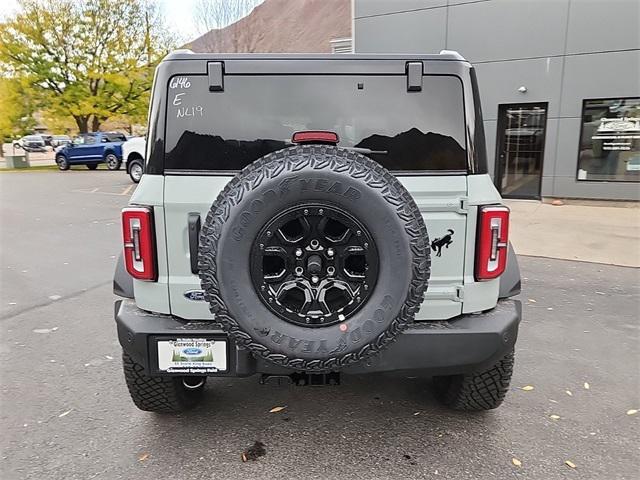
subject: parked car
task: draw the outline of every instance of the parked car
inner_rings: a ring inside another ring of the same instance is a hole
[[[133,403],[143,411],[180,412],[201,402],[206,378],[259,376],[264,383],[272,380],[314,385],[340,383],[340,375],[380,372],[434,376],[435,395],[446,405],[458,410],[486,410],[498,407],[509,390],[521,313],[519,268],[508,238],[509,212],[489,176],[476,75],[473,66],[453,51],[434,55],[221,55],[180,51],[167,56],[156,69],[149,121],[149,151],[144,176],[122,214],[123,252],[114,277],[114,292],[122,297],[115,305],[115,319],[123,356],[124,377]]]
[[[145,137],[133,137],[125,142],[122,146],[122,154],[126,169],[127,172],[134,183],[139,183],[144,170],[145,147],[146,143]]]
[[[72,141],[70,137],[67,135],[53,135],[51,139],[51,145],[54,149],[68,144]]]
[[[27,152],[46,152],[46,146],[44,138],[40,135],[29,135],[25,136],[18,140],[13,142],[13,147],[25,150]]]
[[[60,170],[67,170],[73,165],[86,165],[90,170],[95,170],[100,163],[106,163],[109,170],[118,170],[122,162],[122,145],[126,140],[126,135],[115,132],[97,132],[91,133],[83,134],[75,138],[72,143],[66,145],[56,151],[55,160]]]

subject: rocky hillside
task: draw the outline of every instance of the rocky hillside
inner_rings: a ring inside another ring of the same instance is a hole
[[[351,0],[266,0],[247,16],[224,28],[211,31],[191,42],[185,46],[196,52],[218,52],[233,53],[262,52],[317,53],[331,53],[330,41],[337,38],[351,37]]]

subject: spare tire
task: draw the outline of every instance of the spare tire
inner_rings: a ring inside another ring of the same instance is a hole
[[[295,370],[316,372],[336,370],[364,359],[382,350],[412,321],[424,297],[430,273],[429,239],[424,221],[412,197],[397,179],[380,165],[362,154],[332,146],[306,145],[281,150],[265,156],[242,170],[224,189],[213,204],[201,229],[198,264],[202,287],[216,319],[237,343],[272,363]]]

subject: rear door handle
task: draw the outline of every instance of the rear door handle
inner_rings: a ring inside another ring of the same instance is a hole
[[[197,213],[189,213],[188,218],[188,231],[189,247],[190,257],[191,273],[198,274],[198,258],[199,236],[201,224],[200,219],[200,215]]]

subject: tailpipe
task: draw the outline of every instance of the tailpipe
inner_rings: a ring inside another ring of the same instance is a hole
[[[183,382],[184,387],[188,389],[193,390],[197,389],[203,386],[206,381],[206,377],[183,377],[182,384]]]

